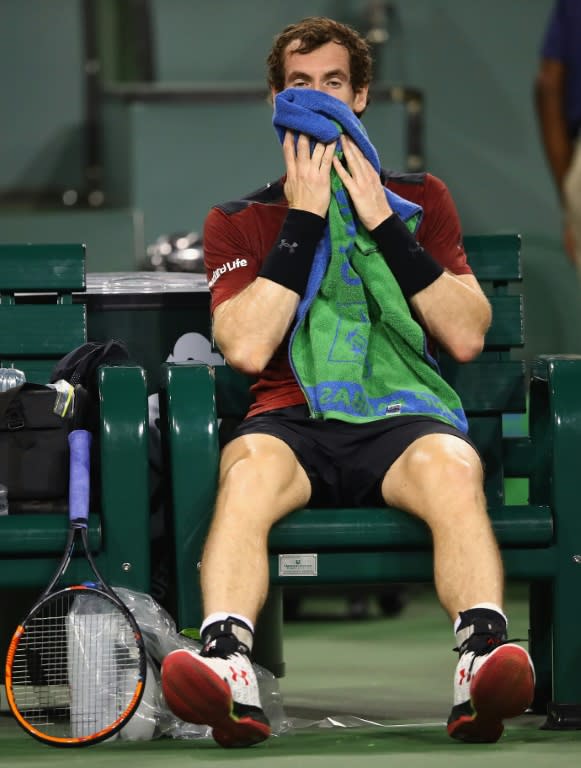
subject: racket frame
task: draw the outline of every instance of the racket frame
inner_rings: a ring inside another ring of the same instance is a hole
[[[118,732],[129,720],[138,708],[144,692],[147,669],[147,659],[142,633],[135,619],[125,604],[101,576],[89,548],[87,529],[88,517],[88,498],[81,500],[80,509],[73,511],[71,501],[69,507],[70,521],[64,553],[51,579],[24,619],[17,627],[10,642],[5,665],[5,687],[7,699],[10,709],[19,724],[26,732],[44,743],[60,747],[86,746],[103,741]],[[19,645],[26,633],[26,626],[28,619],[38,613],[42,606],[60,596],[71,592],[100,594],[110,600],[124,616],[131,627],[139,653],[139,674],[134,694],[129,705],[121,715],[108,727],[90,735],[79,737],[58,737],[47,734],[27,721],[19,710],[14,696],[12,666]],[[59,580],[64,576],[74,554],[78,537],[80,538],[84,557],[88,563],[96,582],[66,586],[54,591]],[[75,430],[69,434],[69,443],[71,447],[71,482],[73,482],[73,463],[78,457],[78,451],[71,440],[71,436],[78,432],[85,432],[83,438],[86,442],[81,450],[87,450],[90,445],[91,434],[85,430]]]

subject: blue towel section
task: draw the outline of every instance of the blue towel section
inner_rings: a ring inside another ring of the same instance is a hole
[[[380,172],[380,163],[378,154],[369,140],[363,124],[346,104],[334,97],[322,92],[304,88],[288,88],[275,96],[275,108],[273,116],[273,124],[282,144],[287,129],[308,135],[321,143],[328,143],[340,139],[340,135],[344,132],[352,138],[378,173]]]

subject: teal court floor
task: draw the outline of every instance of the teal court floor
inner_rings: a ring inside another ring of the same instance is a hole
[[[57,749],[38,743],[23,732],[6,712],[0,716],[0,766],[45,768],[61,766],[144,768],[197,768],[254,765],[276,768],[378,767],[387,768],[508,768],[557,768],[581,765],[581,731],[558,732],[540,730],[544,717],[526,715],[509,722],[502,738],[496,745],[463,745],[448,738],[444,726],[450,707],[452,679],[456,656],[452,651],[454,640],[450,626],[431,590],[426,587],[414,593],[401,616],[394,619],[381,618],[371,602],[373,617],[365,620],[344,620],[344,601],[315,598],[302,604],[303,615],[318,617],[286,624],[285,631],[286,677],[279,681],[286,716],[292,727],[262,745],[246,750],[220,750],[211,739],[180,740],[170,739],[128,743],[114,742],[81,749]],[[510,619],[510,637],[527,637],[526,607],[521,586],[510,587],[507,608]]]

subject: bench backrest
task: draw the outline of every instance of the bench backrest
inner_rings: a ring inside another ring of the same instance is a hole
[[[526,412],[526,366],[519,351],[524,345],[524,316],[523,297],[519,286],[522,281],[520,249],[522,239],[517,235],[484,235],[464,238],[469,263],[492,304],[493,320],[486,337],[484,351],[473,362],[458,364],[444,353],[440,354],[439,361],[442,373],[460,395],[469,420],[470,434],[481,454],[486,468],[485,490],[489,503],[502,503],[504,496],[504,481],[506,477],[526,477],[530,463],[526,454],[531,443],[524,437],[504,436],[504,422],[507,414],[521,414]],[[232,420],[242,418],[250,404],[249,387],[251,379],[236,372],[227,366],[216,366],[216,390],[217,412],[219,417]]]
[[[150,515],[148,471],[147,382],[144,369],[136,365],[101,367],[98,378],[99,397],[98,452],[99,463],[89,519],[89,544],[101,572],[111,583],[146,592],[150,589]],[[73,295],[85,291],[85,246],[80,244],[0,245],[0,365],[23,369],[29,382],[47,383],[55,365],[64,355],[87,341],[86,303],[73,303]],[[16,501],[9,498],[10,514],[0,517],[0,589],[29,588],[36,590],[47,583],[55,568],[66,541],[68,519],[66,499]],[[66,574],[72,580],[88,577],[82,558],[73,559]],[[2,622],[6,623],[8,614],[4,612],[0,626],[0,647],[2,643]],[[10,606],[3,591],[3,606]]]
[[[85,246],[80,244],[44,245],[18,244],[14,245],[0,245],[0,366],[18,368],[24,371],[29,382],[46,383],[56,362],[68,352],[87,341],[86,305],[73,303],[73,292],[85,291]]]

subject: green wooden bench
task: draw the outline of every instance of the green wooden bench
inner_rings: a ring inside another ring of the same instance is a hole
[[[529,375],[520,351],[524,343],[524,317],[521,290],[520,238],[514,235],[465,237],[470,263],[491,300],[494,316],[483,353],[472,363],[457,364],[443,354],[440,367],[460,394],[469,418],[470,431],[486,463],[486,491],[490,516],[501,547],[507,578],[530,583],[530,649],[538,673],[534,711],[548,712],[547,727],[581,727],[581,634],[576,609],[581,588],[581,512],[578,487],[581,464],[581,357],[547,356],[535,361]],[[379,585],[395,582],[431,582],[433,566],[430,535],[424,523],[396,509],[304,509],[293,512],[273,528],[269,541],[271,590],[258,626],[255,659],[279,675],[283,674],[281,589],[287,584],[307,590],[310,585]],[[218,475],[218,419],[240,417],[247,409],[249,380],[228,368],[185,364],[163,366],[162,409],[174,523],[178,593],[178,623],[193,627],[200,621],[200,600],[197,567],[212,513]],[[512,477],[529,484],[522,503],[506,503],[506,487]],[[509,415],[528,413],[529,434],[506,436]]]
[[[148,592],[150,586],[148,456],[148,419],[145,372],[140,366],[128,366],[102,367],[99,372],[100,420],[101,501],[99,510],[91,510],[89,539],[98,567],[111,584]],[[82,303],[73,303],[72,293],[85,291],[85,248],[82,244],[44,245],[0,245],[0,365],[22,369],[30,382],[47,383],[54,364],[68,352],[87,340],[86,306]],[[0,517],[0,588],[12,591],[16,587],[39,589],[45,585],[54,571],[65,544],[68,522],[66,499],[40,512],[37,503],[20,503],[17,513]],[[71,578],[76,578],[77,564],[73,559],[69,571]]]

